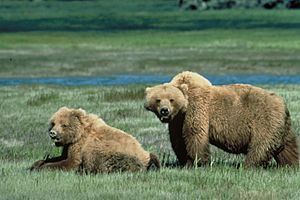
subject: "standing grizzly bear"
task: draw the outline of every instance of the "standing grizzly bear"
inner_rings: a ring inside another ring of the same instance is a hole
[[[50,123],[49,135],[56,146],[63,147],[62,154],[61,156],[54,158],[46,159],[35,162],[31,168],[31,170],[38,169],[45,169],[78,170],[82,172],[88,172],[97,173],[121,171],[138,171],[150,168],[154,165],[159,168],[160,164],[156,156],[144,150],[138,141],[132,136],[118,129],[109,126],[104,121],[94,114],[87,114],[83,109],[70,109],[62,106],[51,118]]]
[[[146,101],[144,105],[146,109],[155,113],[162,123],[169,123],[169,131],[172,147],[181,165],[191,166],[193,163],[202,164],[206,164],[210,162],[210,156],[209,143],[214,145],[230,153],[241,154],[246,154],[244,167],[257,166],[266,166],[273,156],[279,166],[298,166],[299,159],[296,138],[291,127],[291,121],[289,112],[282,98],[273,93],[268,92],[260,88],[249,85],[238,84],[223,86],[213,86],[209,85],[203,86],[189,87],[185,84],[175,87],[173,84],[167,83],[146,89]]]

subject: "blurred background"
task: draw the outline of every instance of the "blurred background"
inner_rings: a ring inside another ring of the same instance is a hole
[[[299,74],[300,24],[299,0],[277,0],[273,1],[257,0],[193,0],[189,1],[163,0],[148,1],[142,0],[121,1],[117,0],[84,0],[80,1],[54,0],[0,0],[0,77],[44,77],[81,76],[134,75],[140,74],[165,75],[172,76],[184,70],[192,70],[205,75],[250,74],[294,75]]]

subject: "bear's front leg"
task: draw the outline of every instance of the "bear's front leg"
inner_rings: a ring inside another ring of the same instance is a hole
[[[31,171],[36,170],[47,169],[45,168],[52,169],[57,169],[68,170],[76,167],[73,166],[77,166],[76,162],[70,159],[63,159],[63,156],[58,156],[60,157],[56,157],[48,159],[47,158],[43,160],[39,160],[33,163],[33,165],[28,169]]]
[[[39,160],[35,162],[34,162],[32,166],[30,167],[29,168],[30,171],[37,170],[45,163],[45,160]]]
[[[68,155],[68,151],[69,147],[68,145],[65,145],[62,150],[61,155],[57,157],[49,157],[49,154],[45,159],[45,163],[52,162],[56,162],[61,161],[67,159]]]
[[[186,165],[187,161],[187,156],[186,145],[182,134],[182,130],[184,118],[182,115],[183,114],[178,114],[173,120],[173,121],[169,123],[169,134],[172,148],[181,166],[182,166]]]
[[[186,166],[189,167],[195,165],[195,164],[200,165],[204,165],[209,164],[210,160],[209,137],[209,119],[207,110],[208,106],[205,106],[205,102],[201,102],[199,99],[189,102],[189,106],[187,110],[183,126],[183,136],[186,146],[187,153],[188,159]]]
[[[56,157],[49,158],[49,154],[45,156],[43,160],[39,160],[34,163],[29,169],[30,171],[37,170],[41,169],[42,167],[45,163],[49,163],[61,161],[67,159],[68,150],[68,146],[64,146],[62,150],[62,152],[60,156]]]
[[[33,166],[29,169],[33,170],[52,169],[64,170],[68,170],[77,169],[79,166],[81,162],[80,145],[76,144],[75,145],[65,146],[63,148],[61,156],[50,158],[46,158],[46,159],[35,162]]]
[[[59,160],[59,158],[56,162],[56,159],[51,159],[54,161],[52,162],[46,162],[39,168],[42,169],[50,169],[67,170],[78,169],[81,163],[81,144],[72,144],[74,145],[69,145],[71,146],[64,147],[61,158],[63,158],[63,160]]]
[[[206,165],[210,163],[210,152],[208,138],[202,137],[201,136],[196,134],[197,135],[191,135],[186,137],[186,144],[188,155],[188,159],[186,164],[186,168],[187,166],[189,168],[196,165],[202,165],[200,166]]]
[[[80,165],[80,161],[75,160],[71,159],[68,158],[68,159],[56,162],[51,162],[45,163],[38,168],[41,169],[48,169],[63,170],[67,170],[78,169],[79,165]]]

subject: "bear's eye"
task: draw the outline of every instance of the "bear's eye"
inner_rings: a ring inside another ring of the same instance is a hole
[[[174,99],[170,99],[171,104],[173,101],[174,103]]]
[[[69,125],[65,124],[60,125],[64,128],[69,127],[67,126]]]
[[[160,99],[156,99],[156,103],[160,103],[161,100]]]

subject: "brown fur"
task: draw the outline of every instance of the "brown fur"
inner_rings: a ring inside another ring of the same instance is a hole
[[[145,151],[137,140],[132,136],[120,130],[107,125],[104,121],[94,114],[87,114],[83,109],[70,109],[62,106],[51,118],[50,123],[49,135],[53,139],[56,146],[62,146],[63,148],[62,155],[58,157],[49,159],[41,160],[34,163],[31,169],[46,169],[77,170],[81,167],[83,171],[98,172],[127,171],[136,171],[146,169],[153,163],[153,157],[149,152]],[[157,159],[155,162],[160,163]]]
[[[155,154],[151,153],[150,154],[150,160],[147,167],[147,170],[150,170],[155,169],[155,170],[160,168],[161,167],[160,162],[158,158]]]
[[[78,171],[80,173],[101,173],[122,172],[136,172],[146,170],[145,166],[142,163],[137,157],[128,155],[126,154],[115,152],[107,152],[92,151],[88,152],[84,152],[83,159]]]
[[[280,166],[298,166],[299,159],[298,152],[298,148],[295,135],[291,129],[291,120],[286,106],[282,98],[273,93],[268,92],[260,88],[248,85],[207,86],[203,86],[187,88],[184,84],[177,88],[170,84],[165,84],[146,89],[146,99],[145,108],[155,113],[163,123],[169,123],[169,130],[172,146],[179,161],[183,165],[190,165],[194,163],[196,158],[198,164],[205,164],[209,163],[210,157],[209,144],[212,144],[230,153],[241,154],[246,154],[245,167],[254,166],[265,166],[273,156]],[[162,116],[160,113],[161,108],[168,108],[170,112],[168,116]]]

